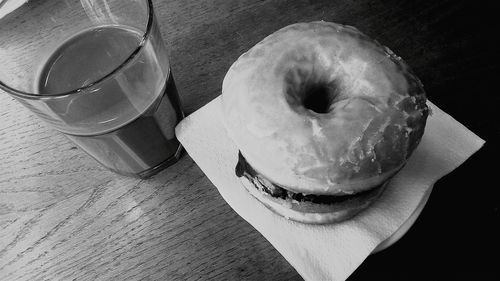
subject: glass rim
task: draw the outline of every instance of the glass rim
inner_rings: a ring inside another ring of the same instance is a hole
[[[148,9],[147,13],[148,19],[145,32],[144,32],[138,45],[123,62],[111,71],[105,75],[90,83],[84,86],[73,89],[72,90],[59,93],[41,95],[27,92],[17,89],[8,85],[1,80],[0,81],[0,88],[13,95],[25,99],[34,99],[38,100],[54,98],[58,98],[75,94],[86,93],[86,91],[94,86],[99,84],[107,80],[115,74],[119,72],[126,66],[141,52],[145,45],[145,44],[151,33],[153,22],[154,15],[153,6],[152,0],[146,0],[148,4]]]

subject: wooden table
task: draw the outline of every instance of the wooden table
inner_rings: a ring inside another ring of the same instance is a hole
[[[186,112],[191,113],[220,94],[222,78],[230,65],[239,55],[273,31],[288,24],[321,19],[354,25],[393,50],[407,61],[422,80],[432,101],[487,141],[486,146],[456,171],[438,182],[424,212],[409,233],[393,247],[368,258],[349,280],[456,279],[483,279],[498,271],[489,256],[498,254],[499,197],[490,182],[496,182],[494,176],[499,164],[489,164],[498,150],[499,133],[495,107],[500,106],[498,91],[491,86],[498,80],[498,56],[493,43],[494,9],[485,4],[467,3],[463,1],[333,1],[323,0],[295,1],[274,0],[262,1],[240,0],[236,1],[158,0],[154,2],[162,34],[169,44],[173,71]],[[6,94],[0,93],[0,280],[158,280],[301,280],[300,276],[264,238],[230,208],[187,154],[175,165],[147,180],[124,177],[105,170],[59,133],[50,128]]]

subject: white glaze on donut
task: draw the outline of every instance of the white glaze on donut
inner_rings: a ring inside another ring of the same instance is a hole
[[[355,28],[327,22],[312,22],[291,25],[273,33],[240,57],[229,69],[223,82],[222,99],[224,122],[229,135],[254,169],[273,182],[293,191],[315,194],[341,194],[359,192],[383,183],[403,166],[422,136],[428,111],[425,102],[425,94],[419,80],[413,75],[404,62],[387,48],[370,39]]]

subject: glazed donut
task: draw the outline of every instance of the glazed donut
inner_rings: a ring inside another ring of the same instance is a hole
[[[268,207],[293,220],[309,223],[327,223],[341,221],[353,216],[376,199],[389,179],[402,168],[421,139],[429,111],[422,83],[411,71],[405,62],[386,47],[371,39],[353,27],[329,22],[294,23],[270,35],[239,57],[232,65],[225,76],[222,87],[223,122],[229,135],[240,151],[236,172],[250,192]]]

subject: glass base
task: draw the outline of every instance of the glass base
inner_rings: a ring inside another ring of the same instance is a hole
[[[173,155],[157,165],[141,172],[137,174],[129,173],[124,172],[112,169],[108,169],[116,173],[121,175],[134,177],[144,179],[148,178],[156,174],[166,168],[176,163],[180,158],[184,150],[181,144],[179,142],[179,145],[176,151]]]

